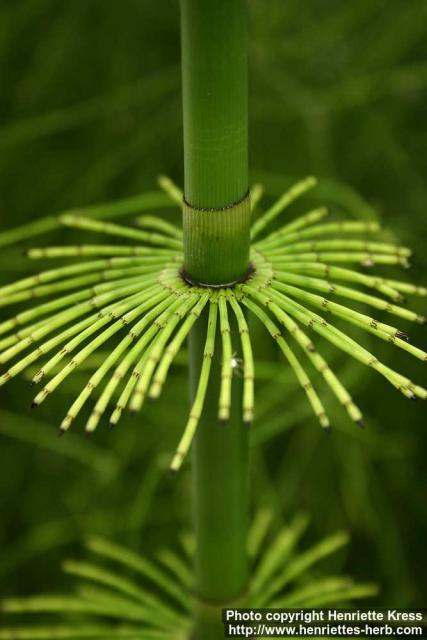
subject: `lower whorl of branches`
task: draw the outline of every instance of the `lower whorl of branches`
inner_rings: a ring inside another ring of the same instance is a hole
[[[89,638],[143,640],[184,640],[188,638],[191,627],[193,607],[208,606],[194,599],[192,577],[194,540],[188,534],[180,536],[181,547],[177,553],[170,548],[161,548],[151,559],[102,538],[91,538],[86,544],[89,557],[85,560],[67,560],[63,565],[64,571],[76,580],[75,590],[68,594],[40,595],[21,598],[9,598],[1,602],[3,626],[7,616],[18,616],[18,626],[0,627],[0,640],[56,640]],[[340,551],[349,541],[347,533],[340,531],[326,537],[308,548],[300,548],[300,542],[309,521],[302,513],[277,532],[274,527],[272,511],[263,509],[257,512],[249,532],[249,554],[252,573],[247,606],[256,607],[298,608],[323,607],[348,604],[376,595],[377,587],[369,583],[357,583],[347,576],[319,573],[318,564]],[[23,621],[27,614],[33,621],[26,626]],[[38,622],[36,616],[48,617],[48,622]],[[311,573],[316,569],[316,577]]]
[[[116,344],[109,350],[67,412],[60,426],[61,433],[68,430],[85,404],[97,395],[85,429],[92,433],[109,410],[109,425],[116,425],[124,410],[140,411],[146,397],[159,397],[171,366],[191,330],[206,308],[208,324],[200,378],[189,417],[171,466],[176,471],[187,454],[203,410],[215,348],[221,345],[221,379],[217,417],[225,422],[229,417],[233,376],[241,368],[243,372],[242,418],[249,424],[253,420],[255,366],[247,317],[249,313],[261,322],[289,363],[323,429],[330,428],[326,410],[311,382],[304,359],[317,371],[353,421],[361,425],[363,416],[339,378],[318,351],[310,335],[317,334],[363,364],[376,370],[409,399],[426,398],[427,391],[390,367],[324,317],[339,318],[425,361],[427,354],[410,343],[404,331],[347,306],[353,301],[411,322],[423,323],[425,319],[402,305],[405,295],[426,295],[426,289],[401,281],[372,275],[373,265],[409,266],[410,249],[370,239],[380,231],[376,222],[323,222],[328,210],[317,208],[256,239],[296,199],[316,183],[311,177],[292,187],[252,224],[251,268],[245,281],[232,287],[214,288],[193,286],[183,278],[182,230],[152,215],[138,218],[139,228],[72,215],[63,216],[62,224],[113,237],[114,243],[30,249],[31,259],[76,258],[76,263],[44,271],[0,288],[0,307],[30,301],[31,307],[0,323],[0,363],[10,367],[0,377],[1,386],[38,361],[43,363],[31,380],[35,384],[45,383],[34,399],[33,406],[38,406],[74,371],[114,337]],[[237,360],[229,326],[232,317],[238,328],[242,363]],[[182,200],[180,190],[168,181],[163,184],[174,202]],[[254,188],[252,207],[258,202],[262,190]],[[365,267],[362,272],[351,265]]]

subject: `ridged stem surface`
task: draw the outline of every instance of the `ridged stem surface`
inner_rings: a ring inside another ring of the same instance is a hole
[[[228,423],[219,423],[218,418],[218,400],[220,388],[221,341],[217,338],[211,379],[202,418],[193,443],[192,460],[194,512],[194,523],[196,538],[195,573],[195,586],[196,598],[200,601],[196,606],[196,640],[216,640],[224,635],[220,609],[244,598],[248,576],[246,548],[248,501],[248,427],[242,423],[242,381],[239,377],[233,380],[231,414]],[[200,355],[203,351],[207,321],[206,312],[200,324],[190,335],[190,359],[191,393],[195,394],[201,362]],[[234,336],[236,332],[234,323],[230,322]]]
[[[199,208],[210,207],[221,208],[241,199],[247,191],[248,159],[247,70],[247,0],[181,0],[182,36],[182,74],[183,92],[185,197],[191,205]]]
[[[223,284],[240,280],[249,268],[250,211],[248,194],[247,89],[247,0],[181,0],[183,105],[184,123],[184,261],[186,274],[194,281],[209,284]],[[194,522],[196,537],[195,568],[195,620],[193,637],[197,640],[216,640],[224,636],[220,608],[240,600],[247,588],[248,568],[246,545],[248,498],[248,428],[243,424],[241,411],[242,379],[233,376],[233,404],[230,419],[226,424],[218,421],[218,399],[220,391],[221,341],[218,329],[210,381],[205,405],[193,445],[193,480]],[[207,329],[207,312],[190,334],[190,381],[192,398],[196,392],[203,355]],[[234,349],[239,350],[239,335],[234,322],[231,330]]]
[[[249,256],[250,214],[248,194],[248,148],[247,11],[246,0],[203,0],[181,0],[182,66],[184,132],[184,230],[185,268],[192,279],[214,284],[230,282],[243,277],[248,267]]]

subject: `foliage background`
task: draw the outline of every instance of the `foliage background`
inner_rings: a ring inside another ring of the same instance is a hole
[[[427,6],[424,0],[316,0],[303,4],[295,0],[251,0],[251,178],[265,182],[270,199],[295,178],[312,172],[322,178],[316,195],[336,210],[345,210],[355,216],[370,216],[374,210],[416,254],[411,278],[420,284],[426,272],[427,135],[426,120],[427,78]],[[0,1],[0,225],[4,229],[68,207],[105,201],[152,189],[158,173],[166,173],[181,183],[182,171],[178,2],[75,0],[64,4],[51,0]],[[334,413],[334,431],[330,438],[323,436],[306,408],[305,400],[260,334],[257,348],[263,359],[258,395],[258,417],[254,426],[253,485],[256,505],[272,505],[281,520],[302,509],[310,512],[313,521],[306,542],[342,527],[352,532],[352,545],[340,565],[358,578],[375,580],[381,586],[380,605],[425,606],[426,580],[427,490],[425,406],[410,404],[379,378],[351,363],[336,361],[367,415],[365,432],[356,431],[338,408]],[[2,390],[0,416],[0,594],[55,590],[65,582],[57,567],[67,553],[80,553],[80,540],[91,533],[102,533],[151,554],[161,543],[176,545],[173,532],[190,524],[188,469],[173,481],[163,471],[185,418],[187,394],[183,367],[177,367],[161,403],[147,406],[139,421],[127,417],[115,433],[101,429],[88,441],[77,429],[59,441],[54,430],[85,374],[79,374],[34,415],[28,411],[32,392],[22,379]],[[33,267],[22,258],[20,246],[1,250],[1,278],[3,282]],[[376,352],[422,381],[422,367],[404,354],[380,344]],[[425,329],[411,326],[411,337],[426,348]],[[56,232],[45,239],[61,241],[65,232]],[[414,301],[414,307],[426,311],[423,302]]]

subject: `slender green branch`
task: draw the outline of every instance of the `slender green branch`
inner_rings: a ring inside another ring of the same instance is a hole
[[[256,243],[255,246],[271,249],[280,245],[284,246],[299,241],[330,234],[354,234],[358,233],[363,234],[369,234],[378,232],[380,228],[378,224],[374,222],[353,222],[340,222],[333,222],[310,226],[307,228],[296,230],[290,232],[287,225],[282,229],[278,230],[274,235],[269,238],[264,239]]]
[[[220,319],[220,328],[222,343],[222,357],[221,380],[221,385],[219,397],[218,416],[218,420],[225,421],[229,419],[231,406],[231,397],[233,370],[233,357],[231,335],[231,329],[228,314],[226,297],[222,291],[218,297],[218,303]]]
[[[330,423],[323,405],[310,380],[306,372],[281,334],[277,326],[259,306],[253,303],[247,304],[251,310],[259,319],[276,342],[292,368],[301,386],[305,392],[312,408],[322,427],[326,429],[330,429]]]
[[[287,207],[294,201],[317,184],[317,181],[314,177],[310,176],[294,185],[280,197],[278,201],[269,209],[257,220],[252,224],[251,235],[252,239],[254,239]]]
[[[243,395],[243,419],[246,424],[251,424],[253,420],[254,406],[254,379],[255,373],[252,349],[248,326],[245,317],[239,304],[233,294],[228,289],[230,306],[232,307],[236,318],[241,341],[243,357],[244,380]]]
[[[177,249],[181,249],[181,242],[177,239],[171,238],[162,234],[152,232],[148,232],[113,223],[97,221],[90,219],[70,214],[66,214],[60,217],[61,224],[81,229],[98,232],[117,237],[124,237],[141,241],[150,244],[173,248]]]
[[[217,312],[218,306],[216,302],[210,303],[209,308],[208,326],[205,344],[203,352],[203,362],[198,383],[197,389],[190,413],[189,418],[176,452],[171,464],[171,468],[174,472],[178,470],[190,447],[201,416],[210,376],[211,366],[214,353],[216,337]]]

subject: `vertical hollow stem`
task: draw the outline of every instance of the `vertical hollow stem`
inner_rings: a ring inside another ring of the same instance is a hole
[[[208,393],[208,397],[193,445],[192,457],[194,520],[196,538],[195,577],[196,608],[195,613],[195,640],[217,640],[223,636],[221,613],[222,607],[242,600],[246,591],[248,575],[246,547],[248,500],[248,428],[242,422],[242,379],[233,378],[231,411],[229,420],[226,424],[218,422],[218,400],[220,389],[221,341],[217,333],[216,347]],[[206,311],[199,326],[190,334],[190,371],[191,393],[194,394],[197,387],[206,332],[207,316]],[[231,322],[233,337],[237,334],[235,324]]]
[[[231,283],[244,277],[249,265],[250,206],[248,194],[247,85],[247,0],[181,0],[182,60],[184,130],[184,263],[187,276],[194,281],[212,284]],[[220,389],[221,341],[218,331],[211,376],[205,405],[193,445],[193,489],[196,541],[195,564],[195,615],[194,636],[195,640],[217,640],[223,636],[221,608],[240,599],[247,589],[248,567],[246,544],[248,502],[248,431],[242,422],[241,407],[242,381],[238,378],[233,379],[233,400],[230,420],[224,424],[218,422],[218,405]],[[197,389],[207,327],[207,310],[189,335],[191,397]],[[231,331],[233,349],[239,350],[239,335],[234,321]]]
[[[185,268],[191,279],[216,284],[227,283],[243,277],[247,271],[249,258],[250,206],[248,195],[248,146],[247,11],[246,0],[181,0],[182,63],[184,135],[184,208],[183,213]]]
[[[192,206],[199,208],[221,208],[242,199],[248,188],[248,172],[247,41],[247,13],[246,0],[181,0],[182,56],[185,197]]]

